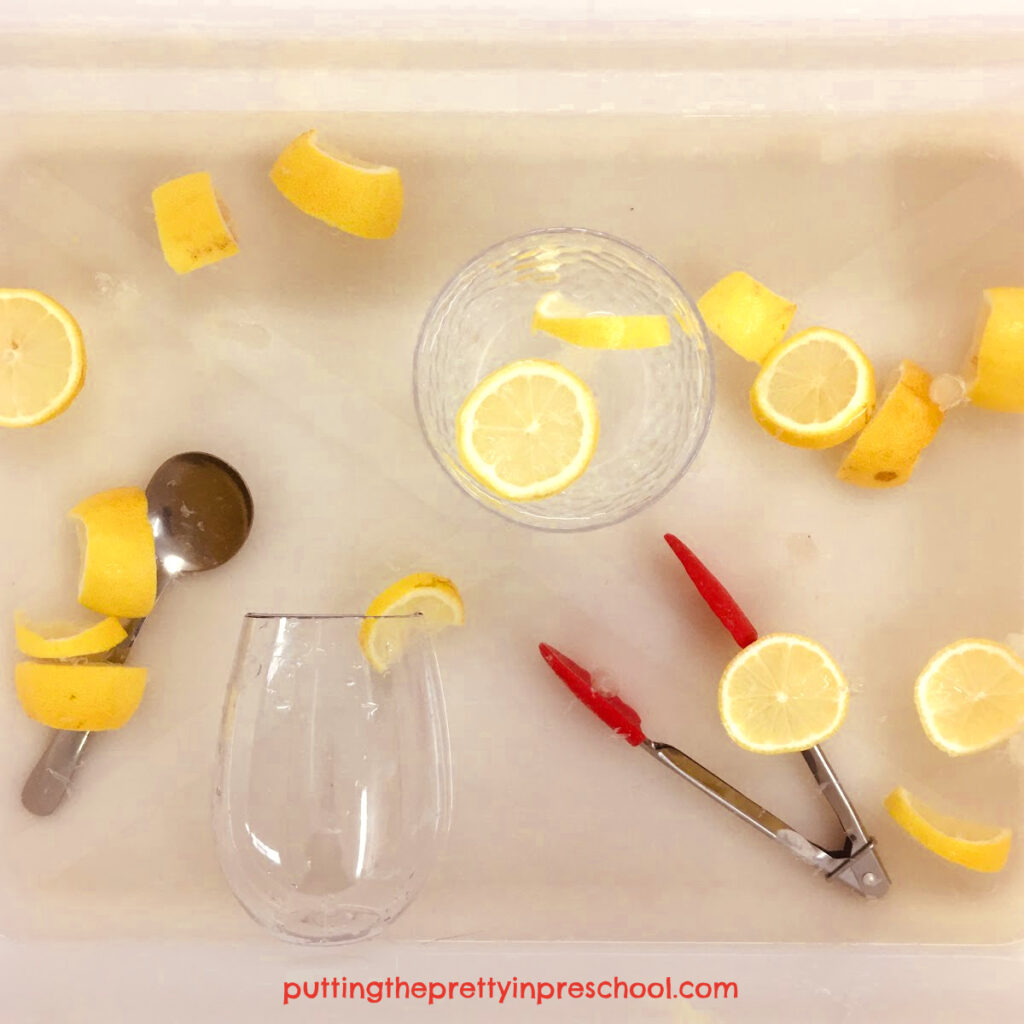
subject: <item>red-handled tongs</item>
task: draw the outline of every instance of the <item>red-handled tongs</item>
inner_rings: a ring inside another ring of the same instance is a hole
[[[604,722],[633,746],[638,746],[759,831],[782,845],[800,860],[867,897],[880,897],[887,891],[891,883],[875,850],[874,841],[866,834],[856,812],[820,747],[802,752],[802,756],[845,831],[845,843],[840,851],[826,851],[675,747],[646,737],[639,714],[619,697],[600,690],[585,669],[549,645],[541,644],[539,649],[546,662],[574,694]],[[757,640],[756,630],[725,588],[683,543],[670,534],[665,539],[679,558],[699,592],[742,648]]]

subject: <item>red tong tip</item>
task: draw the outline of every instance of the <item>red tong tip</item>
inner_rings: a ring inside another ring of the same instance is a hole
[[[741,648],[748,646],[757,640],[758,636],[755,628],[725,587],[684,543],[671,533],[663,537],[683,566],[701,596]]]
[[[592,676],[588,671],[546,643],[540,643],[539,649],[542,656],[549,666],[577,698],[608,726],[621,735],[634,747],[646,740],[639,714],[629,705],[617,696],[603,692],[595,686]]]

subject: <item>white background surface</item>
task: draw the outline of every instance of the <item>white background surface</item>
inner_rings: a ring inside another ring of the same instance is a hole
[[[119,837],[105,834],[103,819],[79,802],[77,816],[55,821],[52,843],[38,827],[28,831],[19,820],[8,831],[7,862],[15,858],[22,874],[34,854],[41,864],[71,865],[63,910],[52,889],[40,904],[60,928],[33,923],[24,905],[9,910],[3,931],[9,936],[0,968],[8,982],[6,1009],[18,1023],[63,1019],[74,1004],[75,1020],[275,1020],[283,1011],[279,1006],[283,979],[320,977],[325,972],[353,977],[393,973],[427,979],[435,976],[475,978],[480,973],[558,978],[617,974],[631,978],[647,977],[649,972],[739,980],[744,1001],[730,1013],[718,1006],[690,1018],[659,1007],[604,1007],[598,1017],[591,1007],[575,1008],[571,1020],[915,1020],[926,1006],[930,1020],[970,1020],[968,1006],[984,1007],[982,1018],[1021,1007],[1020,965],[1016,951],[928,951],[904,946],[895,955],[867,948],[776,951],[767,947],[733,949],[705,945],[651,946],[540,947],[488,944],[443,947],[399,943],[343,951],[300,951],[272,943],[253,933],[243,916],[226,899],[208,859],[197,872],[189,857],[177,857],[175,844],[184,834],[202,844],[206,818],[193,807],[203,799],[204,771],[201,759],[209,752],[217,719],[218,692],[226,675],[231,646],[219,641],[220,634],[233,634],[237,609],[229,599],[230,589],[239,586],[246,595],[267,602],[300,595],[304,601],[333,599],[339,580],[322,578],[324,557],[338,565],[357,565],[346,593],[362,593],[380,570],[362,555],[357,564],[359,530],[331,541],[331,550],[301,564],[294,581],[302,591],[291,591],[265,574],[253,575],[241,561],[236,576],[213,580],[190,606],[181,595],[171,603],[164,618],[147,627],[149,655],[174,672],[182,682],[151,702],[151,720],[123,735],[142,757],[147,750],[172,782],[175,758],[188,758],[189,770],[154,804],[144,775],[117,760],[96,760],[91,766],[95,785],[125,798],[102,812],[124,830],[135,819],[165,824],[169,847],[161,851],[159,828],[140,831],[142,846],[119,853]],[[373,312],[361,314],[370,330],[363,336],[380,338],[380,355],[364,345],[319,384],[325,395],[351,373],[374,382],[364,394],[364,416],[409,454],[402,454],[385,479],[375,482],[358,517],[378,549],[398,527],[398,518],[372,523],[380,501],[392,501],[400,493],[393,480],[403,480],[425,500],[420,521],[404,531],[399,549],[387,559],[396,566],[427,543],[443,553],[478,604],[481,614],[497,622],[498,606],[488,606],[488,572],[474,569],[465,552],[459,565],[458,545],[441,540],[443,519],[433,518],[438,509],[450,506],[467,531],[458,542],[481,555],[497,537],[503,558],[511,563],[515,555],[541,561],[550,558],[557,542],[503,527],[471,506],[458,505],[459,497],[417,446],[414,426],[405,407],[407,382],[403,373],[395,380],[385,371],[403,365],[420,308],[458,255],[521,226],[518,218],[555,216],[555,208],[624,234],[668,259],[690,287],[698,291],[741,258],[761,261],[780,290],[792,292],[819,315],[843,316],[845,327],[871,337],[871,355],[890,360],[909,353],[923,358],[926,351],[952,360],[973,316],[971,305],[987,274],[1011,273],[1023,264],[1018,232],[1006,229],[1021,218],[1021,196],[1011,167],[1020,155],[998,147],[998,119],[964,131],[953,148],[960,156],[919,157],[919,175],[911,180],[924,191],[908,190],[905,210],[884,162],[866,162],[858,174],[857,154],[874,133],[835,134],[813,160],[835,163],[836,181],[855,190],[858,198],[885,203],[865,206],[870,218],[851,235],[838,232],[839,251],[809,231],[819,220],[814,216],[838,202],[844,190],[831,194],[813,185],[804,196],[787,196],[786,184],[793,169],[779,156],[737,173],[734,192],[747,216],[727,220],[725,207],[705,203],[703,212],[694,210],[693,237],[717,239],[714,254],[680,240],[680,231],[657,216],[631,222],[624,208],[590,204],[585,190],[575,189],[574,198],[550,197],[547,204],[490,211],[481,206],[469,220],[487,237],[480,239],[469,229],[464,238],[448,238],[439,253],[436,246],[436,225],[421,223],[419,232],[411,235],[421,263],[416,277],[416,301],[375,320]],[[608,561],[608,572],[593,579],[588,598],[569,611],[578,587],[554,588],[548,614],[563,614],[559,630],[582,645],[594,631],[613,600],[622,600],[622,584],[645,544],[663,529],[678,528],[679,519],[709,529],[718,516],[718,502],[702,503],[693,481],[700,480],[720,498],[737,485],[731,467],[727,472],[715,456],[733,442],[785,467],[798,495],[796,517],[816,526],[810,506],[799,512],[800,503],[821,492],[824,467],[745,432],[753,428],[732,401],[740,392],[745,368],[718,353],[724,405],[714,428],[720,448],[711,447],[701,475],[696,475],[647,517],[619,530],[569,541]],[[94,288],[85,312],[99,322],[108,315],[110,299],[94,277],[98,253],[113,282],[147,281],[163,292],[180,284],[167,276],[147,234],[142,207],[127,195],[112,224],[134,226],[128,237],[101,231],[103,210],[91,204],[89,188],[74,189],[78,170],[71,172],[58,161],[38,175],[7,177],[21,191],[7,194],[7,215],[17,214],[23,232],[27,199],[54,196],[47,242],[26,255],[8,247],[3,252],[5,273],[28,266],[36,277],[45,281],[49,274],[54,292],[74,286]],[[596,773],[602,787],[611,787],[611,804],[602,810],[605,836],[616,829],[616,815],[628,811],[636,793],[652,799],[640,777],[646,767],[604,742],[608,738],[586,728],[583,718],[567,706],[552,704],[568,719],[559,725],[559,745],[565,752],[554,782],[545,777],[545,764],[533,771],[532,756],[514,761],[521,782],[537,795],[516,804],[512,823],[495,819],[487,822],[499,838],[509,826],[521,829],[516,838],[528,848],[532,835],[559,834],[559,822],[582,781],[580,767]],[[296,515],[295,490],[275,489],[269,457],[264,465],[251,438],[235,434],[230,416],[214,407],[225,373],[246,376],[242,364],[233,363],[237,353],[258,339],[251,331],[209,331],[212,322],[225,325],[217,298],[227,281],[228,263],[220,276],[195,282],[203,330],[191,334],[187,325],[179,325],[178,344],[198,355],[201,382],[168,378],[168,402],[175,394],[202,409],[209,425],[222,424],[223,453],[245,467],[261,500],[264,520]],[[726,832],[733,842],[707,860],[707,868],[733,871],[740,880],[740,892],[777,900],[794,924],[803,918],[809,927],[801,934],[824,938],[856,938],[846,914],[832,909],[829,892],[817,892],[814,881],[786,872],[775,875],[776,863],[753,855],[757,837],[732,831],[666,784],[657,791],[671,801],[674,815],[677,801],[694,812],[665,827],[707,828],[708,841],[719,842]],[[503,719],[522,729],[522,741],[530,742],[533,709],[517,718],[511,700],[518,692],[508,679],[475,680],[456,670],[449,685],[457,756],[462,755],[463,770],[484,763],[488,729]],[[671,879],[666,892],[656,867],[656,851],[644,850],[638,860],[625,845],[607,863],[619,872],[616,883],[643,901],[638,903],[642,932],[640,938],[664,928],[668,937],[692,937],[687,933],[685,880]],[[472,789],[472,774],[463,777],[463,793],[470,784],[460,830],[453,837],[453,860],[441,870],[433,897],[429,893],[401,924],[407,938],[424,938],[441,922],[448,906],[444,897],[457,898],[465,874],[480,865],[482,833],[473,827],[473,815],[486,815],[486,792]],[[102,400],[115,395],[118,380],[156,385],[163,368],[145,356],[154,339],[132,346],[133,333],[142,338],[146,320],[144,307],[122,308],[118,317],[124,356],[116,373],[112,368],[85,394],[78,414],[113,428],[112,407]],[[870,716],[844,734],[841,762],[857,767],[840,771],[858,797],[877,807],[877,798],[889,778],[877,760],[877,716],[886,714],[884,700],[869,693],[860,706]],[[856,659],[852,637],[837,637],[820,599],[835,599],[822,563],[844,561],[834,537],[818,550],[824,561],[795,572],[811,590],[787,602],[787,615],[808,622],[807,631],[823,636],[832,628],[833,644],[846,645],[846,658]],[[946,459],[959,453],[965,467],[984,438],[986,456],[977,461],[978,480],[990,478],[1011,453],[1020,451],[1017,425],[981,428],[976,421],[949,437]],[[45,555],[53,537],[40,529],[35,507],[15,513],[14,527],[30,530],[33,542],[7,565],[7,604],[46,596],[43,590],[25,597],[29,579],[41,575],[38,564],[29,571],[34,559],[56,570],[57,555]],[[942,581],[974,603],[979,632],[1014,629],[1013,579],[1006,590],[976,589],[976,577],[967,563],[951,568],[955,584]],[[607,919],[562,915],[579,911],[570,904],[558,905],[558,889],[525,905],[533,925],[546,928],[546,934],[609,938]],[[77,468],[62,473],[56,487],[34,477],[38,507],[59,509],[79,490],[93,486],[101,465],[114,472],[115,464],[102,461],[102,435],[85,440],[90,454]],[[934,917],[938,933],[933,938],[947,943],[986,939],[971,922],[978,899],[984,918],[985,891],[962,893],[964,905],[955,917]],[[352,1019],[404,1020],[417,1010],[327,1004],[326,1006],[288,1008],[294,1018],[324,1020],[344,1016]],[[142,442],[128,436],[132,474],[143,475],[148,460],[170,442],[191,443],[193,430],[168,417],[166,431],[152,434]],[[265,245],[301,234],[312,248],[305,253],[327,252],[317,224],[294,224],[285,208],[263,229]],[[996,806],[1017,797],[1014,778],[1007,777],[1005,764],[985,763],[973,775],[960,777],[967,790],[997,781]],[[224,159],[223,172],[241,195],[243,211],[251,191],[253,212],[261,203],[256,182],[262,186],[262,175],[237,176],[247,140],[238,138],[233,160]],[[66,438],[77,431],[71,415],[17,448],[13,467],[24,471],[11,479],[27,480],[34,446],[45,456],[46,438],[64,430]],[[764,566],[743,563],[751,550],[764,551],[762,544],[736,549],[732,564],[726,566],[736,589],[757,594]],[[805,241],[781,267],[771,239],[780,225],[793,232],[791,215],[803,225]],[[271,534],[254,535],[253,558],[262,564],[287,564],[292,552]],[[8,758],[13,772],[35,750],[40,737],[21,728],[13,732],[4,763]],[[991,533],[992,542],[1019,542],[1019,491]],[[634,685],[646,708],[658,700],[658,677],[667,671],[656,656]],[[1020,77],[1007,76],[1006,84],[1013,91],[988,92],[977,86],[971,106],[1020,103]],[[869,295],[881,288],[891,335],[879,330],[877,313],[842,300],[852,291]],[[935,623],[935,633],[919,638],[922,649],[962,620],[964,605],[937,602],[932,611],[949,619]],[[938,462],[914,484],[922,508],[928,494],[939,502],[945,490]],[[605,150],[583,179],[597,191],[611,183],[602,179],[602,166],[610,175],[624,157]],[[672,186],[656,169],[650,179],[641,175],[632,183],[638,197],[653,201]],[[203,638],[202,650],[215,652],[195,661],[175,656],[177,631]],[[999,939],[1018,935],[1020,915],[1013,898],[1007,899],[994,920],[999,921]],[[807,559],[809,548],[774,549],[772,572],[794,573],[793,560]],[[83,229],[97,232],[89,236],[90,252],[72,258],[70,266],[53,260],[53,246],[73,249]],[[327,451],[345,451],[344,418],[332,421],[323,440]],[[638,583],[629,596],[653,615],[664,590],[649,591]],[[911,750],[910,769],[925,778],[939,761],[930,761],[927,749]],[[434,1010],[437,1019],[493,1019],[494,1007],[467,1008],[464,1015]],[[535,621],[520,621],[507,650],[522,651],[534,631]],[[180,709],[200,707],[189,727],[167,734],[166,724]],[[330,337],[311,331],[305,350],[331,360]],[[336,268],[359,275],[357,257],[328,257],[321,269],[324,284],[334,268],[330,259],[341,259]],[[920,895],[910,905],[910,927],[916,919],[923,927],[934,907]],[[249,10],[220,7],[209,15],[226,25],[248,18]],[[708,743],[707,754],[742,771],[743,757]],[[930,540],[946,551],[943,537],[955,537],[967,508],[953,509],[949,535],[935,533]],[[709,674],[725,648],[715,644],[694,657]],[[265,381],[253,380],[240,403],[254,414]],[[778,543],[799,532],[784,522],[781,514],[767,526]],[[129,180],[165,173],[154,154],[149,166],[129,169]],[[166,869],[163,893],[146,869],[147,858],[157,858]],[[596,654],[607,665],[621,657],[620,637]],[[410,106],[423,100],[399,85],[387,109],[399,109],[403,94]],[[537,678],[523,663],[514,667],[517,686],[536,685]],[[66,108],[78,101],[88,102],[81,91],[48,97]],[[584,838],[601,825],[585,814],[573,826]],[[753,189],[765,188],[774,213],[760,214]],[[338,471],[366,469],[357,457],[339,456]],[[424,154],[423,169],[435,171],[444,164],[443,153]],[[276,335],[272,330],[269,368],[289,352],[274,345]],[[293,452],[304,443],[294,424],[285,428]],[[459,912],[470,915],[467,932],[480,934],[479,921],[472,920],[476,907],[464,906]],[[103,160],[93,161],[91,188],[100,188]],[[727,143],[741,152],[756,147],[734,134]],[[309,271],[300,254],[290,272],[298,280]],[[704,634],[696,625],[685,637],[687,644],[703,643]],[[681,710],[665,702],[662,715],[678,723]],[[462,663],[469,666],[488,657],[479,646]],[[295,94],[277,95],[274,106],[293,107]],[[538,1011],[518,1007],[510,1018],[529,1020]],[[553,864],[551,851],[532,849],[541,864]],[[54,932],[86,936],[87,942],[54,939]],[[223,937],[218,945],[203,942],[207,928]],[[352,500],[343,488],[330,493],[338,504]],[[516,867],[520,881],[529,880],[529,861]],[[211,690],[199,705],[192,704],[201,684]],[[918,268],[918,277],[908,280],[904,289],[893,283]],[[876,623],[879,644],[886,642],[886,621]],[[670,629],[667,613],[658,619],[658,635]],[[897,861],[904,855],[889,832],[888,841]],[[845,493],[829,491],[828,503],[848,500]],[[876,524],[866,524],[858,544],[865,544]],[[501,938],[510,934],[508,926],[480,937]],[[743,508],[742,488],[735,491],[732,507]],[[904,877],[924,861],[908,859]],[[555,899],[551,915],[545,918],[544,899]],[[387,126],[365,129],[367,142]],[[643,829],[644,806],[639,807],[635,827]],[[588,81],[577,82],[580,97],[588,95]],[[416,132],[395,146],[415,146]],[[487,892],[501,895],[496,874]],[[679,834],[675,843],[693,843],[692,835]],[[148,393],[136,395],[142,416]],[[861,90],[849,100],[854,106],[865,101]],[[516,174],[506,171],[503,180],[511,188]],[[300,366],[298,379],[309,383],[311,376]],[[860,614],[872,604],[872,594],[860,595],[866,603]],[[27,929],[41,936],[31,942],[24,939]],[[905,671],[919,652],[907,652]],[[92,856],[78,858],[77,842]],[[123,456],[115,468],[123,473],[128,465]],[[418,137],[424,145],[430,142],[429,130]],[[949,131],[935,130],[936,138],[949,138]],[[504,101],[480,100],[499,109]],[[862,676],[873,666],[856,664]],[[534,201],[523,187],[522,203]],[[260,227],[250,237],[256,250]],[[577,727],[562,738],[564,724]],[[135,895],[126,902],[125,882]],[[758,794],[767,800],[774,784]],[[678,194],[694,194],[677,183]],[[6,90],[8,104],[18,89]],[[406,160],[413,181],[417,169]],[[210,680],[199,679],[198,672],[209,672]],[[155,7],[146,16],[168,12]],[[320,101],[328,110],[336,100]],[[358,390],[346,393],[358,402]],[[512,858],[525,847],[512,847]],[[101,110],[113,100],[96,103]],[[158,941],[160,935],[181,937]],[[887,934],[898,942],[897,930]],[[14,133],[24,143],[26,134]]]

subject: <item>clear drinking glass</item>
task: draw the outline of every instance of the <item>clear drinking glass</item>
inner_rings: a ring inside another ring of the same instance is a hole
[[[251,917],[281,938],[310,943],[340,943],[370,937],[404,910],[422,886],[450,824],[451,777],[448,730],[438,664],[428,637],[411,642],[402,658],[384,675],[367,664],[357,640],[364,616],[290,616],[246,615],[223,713],[213,822],[220,862],[231,889]]]
[[[464,491],[507,518],[531,526],[555,530],[590,529],[621,521],[660,497],[679,479],[701,448],[710,420],[714,389],[713,366],[706,331],[695,305],[667,270],[651,256],[627,242],[583,228],[542,230],[503,241],[474,258],[445,286],[425,317],[415,355],[414,391],[424,437],[443,468]],[[535,502],[519,503],[502,499],[480,484],[460,463],[455,434],[456,415],[463,401],[483,378],[507,363],[524,358],[547,358],[559,362],[582,378],[594,392],[600,416],[600,436],[595,456],[584,474],[562,493]],[[553,290],[590,311],[625,315],[664,314],[671,327],[671,344],[639,351],[596,351],[571,345],[529,329],[536,301]]]

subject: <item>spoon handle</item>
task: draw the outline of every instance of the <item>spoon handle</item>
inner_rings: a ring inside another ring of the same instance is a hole
[[[73,776],[81,760],[91,733],[66,730],[53,730],[46,748],[25,782],[21,795],[22,805],[33,814],[43,817],[52,814],[66,797]],[[124,664],[145,618],[130,620],[126,627],[127,637],[110,651],[104,661],[117,664]]]

